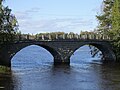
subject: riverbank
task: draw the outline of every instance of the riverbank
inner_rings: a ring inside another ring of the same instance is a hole
[[[3,66],[0,65],[0,74],[9,73],[10,72],[10,68]]]

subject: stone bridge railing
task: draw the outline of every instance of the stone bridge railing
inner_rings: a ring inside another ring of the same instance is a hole
[[[49,35],[35,35],[23,34],[19,34],[21,35],[16,35],[16,40],[76,40],[76,39],[80,40],[84,40],[88,39],[95,40],[93,39],[98,40],[111,40],[111,38],[109,36],[100,34],[85,34],[81,35],[75,34],[65,34],[59,35],[57,34],[53,35],[47,34]]]

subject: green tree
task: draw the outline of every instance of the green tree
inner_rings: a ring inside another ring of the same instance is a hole
[[[115,0],[114,3],[113,7],[112,8],[112,15],[111,13],[112,19],[112,26],[111,35],[113,36],[113,40],[117,41],[113,43],[114,47],[114,50],[118,59],[120,59],[120,49],[119,51],[120,45],[120,0]]]
[[[112,38],[117,39],[120,35],[120,0],[115,0],[114,4],[112,8],[112,15],[111,13],[112,19],[112,31],[111,32],[114,37]]]
[[[111,30],[111,26],[112,22],[111,17],[112,8],[114,1],[115,0],[104,0],[102,4],[102,10],[101,14],[96,16],[99,22],[98,31],[100,33],[105,35],[110,33],[107,33]]]
[[[119,52],[120,44],[120,0],[106,0],[104,1],[103,2],[103,11],[101,15],[97,16],[98,22],[99,20],[99,25],[98,32],[105,34],[105,35],[108,34],[111,38],[112,39],[116,42],[112,43],[114,47],[114,52],[115,52],[118,59],[120,59],[120,50]]]
[[[12,41],[15,39],[15,35],[18,29],[18,23],[16,17],[12,14],[11,13],[11,9],[8,8],[8,6],[6,7],[3,6],[2,3],[3,0],[0,0],[0,42],[9,41],[11,42]]]

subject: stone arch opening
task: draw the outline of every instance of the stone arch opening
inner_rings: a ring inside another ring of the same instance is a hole
[[[94,43],[90,43],[88,44],[96,47],[102,52],[103,56],[102,60],[105,61],[112,61],[116,60],[116,57],[113,51],[111,50],[113,50],[111,46],[112,45],[105,43],[107,44],[103,44],[99,43],[100,44]]]
[[[80,47],[76,50],[74,52],[71,56],[70,59],[71,64],[75,64],[88,63],[99,63],[101,61],[102,55],[101,57],[102,53],[99,49],[94,46],[90,45],[84,45]],[[93,56],[91,53],[91,49],[99,50],[99,52],[95,55]]]
[[[11,59],[11,66],[13,67],[18,66],[18,67],[20,66],[23,67],[21,66],[25,67],[26,65],[26,67],[30,65],[34,66],[33,67],[37,65],[49,63],[53,63],[53,55],[45,48],[39,45],[30,45],[25,47],[21,49],[19,49],[21,50],[17,52]]]
[[[105,44],[101,44],[101,43],[84,43],[82,44],[73,51],[73,53],[71,55],[70,59],[74,59],[75,57],[72,56],[74,55],[74,53],[76,53],[78,49],[79,50],[82,47],[86,45],[89,45],[94,47],[97,48],[100,51],[100,54],[102,54],[102,57],[101,58],[99,58],[101,61],[113,61],[116,60],[116,58],[114,52],[112,51],[112,48],[106,44],[106,45]],[[90,52],[90,51],[89,51]],[[73,58],[72,57],[73,57]]]
[[[59,56],[59,53],[54,49],[52,47],[45,44],[34,44],[30,43],[32,44],[28,43],[30,44],[22,43],[19,45],[20,44],[16,45],[15,45],[14,49],[11,54],[10,59],[9,66],[11,66],[11,61],[17,53],[24,49],[26,47],[28,47],[32,45],[37,45],[37,46],[42,48],[47,52],[48,52],[51,57],[52,57],[52,62],[53,60],[55,64],[55,62],[60,62],[56,60],[56,56],[60,57]],[[47,55],[46,57],[48,57]]]

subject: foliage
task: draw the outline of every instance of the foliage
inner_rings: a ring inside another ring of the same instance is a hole
[[[105,34],[105,35],[108,34],[114,42],[115,43],[112,43],[114,47],[114,51],[116,54],[117,58],[119,58],[120,60],[120,49],[119,51],[120,45],[120,0],[107,0],[103,1],[103,3],[104,5],[102,15],[97,16],[97,18],[99,21],[98,31],[101,33],[101,32]]]
[[[120,49],[119,51],[120,45],[120,0],[115,0],[114,3],[113,7],[112,8],[112,31],[111,31],[113,38],[113,40],[117,41],[113,43],[115,50],[113,50],[117,53],[116,54],[120,60]]]
[[[10,42],[14,40],[16,32],[17,32],[18,28],[18,23],[16,17],[12,14],[11,13],[11,9],[8,8],[8,6],[6,7],[3,6],[2,3],[3,0],[0,0],[0,42],[8,41],[6,42],[10,41]]]
[[[96,56],[102,59],[103,57],[102,52],[100,52],[100,50],[94,46],[90,45],[89,46],[92,57],[95,57]]]
[[[113,34],[114,37],[115,35],[114,39],[117,39],[120,34],[120,0],[115,0],[114,4],[112,8],[112,15],[111,13],[112,19],[112,29],[111,33]],[[116,36],[117,36],[117,37],[116,38]]]
[[[111,21],[112,23],[111,17],[111,13],[114,0],[104,0],[102,6],[102,11],[101,15],[98,15],[96,16],[99,22],[98,31],[100,33],[106,35],[107,34],[108,36],[110,29],[111,31],[111,23],[112,25]]]

